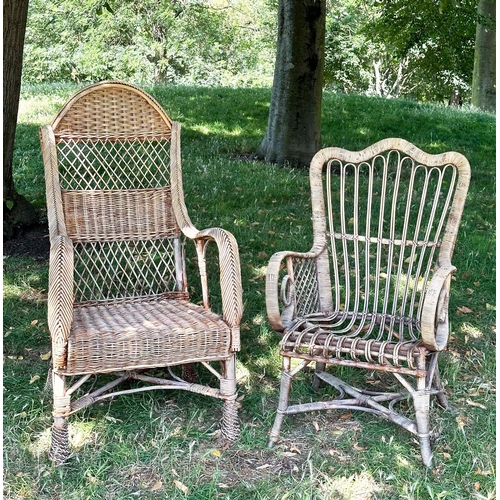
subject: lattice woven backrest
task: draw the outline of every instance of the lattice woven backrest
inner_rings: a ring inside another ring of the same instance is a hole
[[[74,241],[75,255],[75,292],[77,302],[119,299],[184,291],[182,255],[179,239],[179,229],[173,213],[170,180],[170,154],[172,122],[155,100],[136,87],[118,82],[105,82],[85,88],[68,101],[52,123],[57,153],[58,180],[60,186],[67,234]]]
[[[424,297],[435,262],[450,262],[466,191],[454,155],[464,158],[456,153],[445,155],[427,155],[405,141],[387,140],[377,144],[372,155],[359,155],[332,148],[311,171],[313,195],[313,215],[315,239],[325,239],[330,251],[330,261],[320,260],[318,274],[330,276],[331,302],[326,307],[345,312],[346,332],[351,331],[354,323],[361,318],[373,326],[368,329],[381,339],[383,329],[390,330],[401,340],[406,336],[417,338]],[[320,307],[321,298],[317,288],[304,286],[303,297],[297,297],[299,308]],[[318,271],[308,262],[298,270],[294,280],[313,283],[309,278]],[[372,328],[376,321],[380,329]]]

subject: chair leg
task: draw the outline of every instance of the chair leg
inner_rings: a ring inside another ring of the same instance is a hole
[[[51,445],[49,451],[49,458],[53,461],[56,466],[61,465],[67,460],[70,454],[69,445],[69,441],[68,426],[66,418],[62,417],[54,417],[54,422],[52,428],[52,432]]]
[[[279,402],[274,424],[271,431],[267,447],[272,448],[278,439],[282,423],[288,407],[292,378],[290,371],[290,358],[286,357],[282,357],[282,367],[280,391]]]
[[[425,466],[430,467],[432,458],[432,455],[430,439],[430,417],[429,413],[430,409],[430,394],[424,390],[418,390],[413,394],[413,398],[416,417],[417,432],[420,444],[422,459]]]
[[[49,458],[53,461],[55,465],[60,465],[64,463],[70,455],[69,444],[69,437],[67,419],[62,413],[66,410],[69,405],[69,396],[66,396],[65,381],[65,377],[53,372],[52,377],[54,404],[54,422],[52,428],[52,432],[51,445],[49,451]]]
[[[238,416],[237,400],[236,371],[236,355],[232,355],[231,358],[223,363],[223,372],[224,378],[221,379],[221,393],[225,396],[222,410],[221,431],[221,436],[223,441],[231,443],[237,440],[240,432]]]
[[[438,363],[439,352],[434,352],[429,359],[428,371],[426,381],[427,387],[432,390],[437,392],[436,397],[440,406],[447,410],[448,406],[448,403],[443,386],[442,386]]]
[[[315,373],[323,372],[324,371],[326,367],[326,363],[324,363],[316,362],[315,369]],[[315,375],[314,378],[312,386],[313,390],[317,390],[318,389],[320,385],[321,379]]]
[[[442,408],[447,409],[449,405],[448,406],[448,401],[445,394],[444,389],[441,382],[440,374],[438,369],[437,367],[434,376],[432,387],[438,391],[439,391],[436,396],[438,402]]]
[[[196,382],[198,378],[198,374],[195,367],[194,363],[188,363],[190,364],[186,364],[182,365],[182,378],[186,381],[190,383],[194,383]]]

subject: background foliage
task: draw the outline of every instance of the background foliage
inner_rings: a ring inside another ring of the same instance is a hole
[[[26,40],[23,79],[25,83],[64,81],[84,82],[118,78],[143,83],[174,83],[210,86],[271,86],[276,46],[277,14],[277,0],[143,0],[31,0]],[[472,78],[477,0],[327,0],[327,21],[325,79],[326,88],[335,91],[372,94],[388,97],[409,97],[426,101],[447,100],[453,89],[459,89],[467,98]]]

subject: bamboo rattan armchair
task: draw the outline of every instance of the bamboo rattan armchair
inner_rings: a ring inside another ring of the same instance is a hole
[[[180,125],[172,121],[154,99],[138,88],[121,82],[104,82],[82,89],[66,103],[50,125],[41,128],[41,140],[45,169],[51,250],[49,271],[48,322],[52,340],[52,371],[54,418],[50,456],[57,464],[64,462],[69,454],[67,417],[81,409],[109,397],[152,389],[181,389],[223,399],[221,434],[226,441],[235,441],[239,432],[236,397],[236,352],[240,349],[239,326],[243,307],[238,247],[233,235],[219,228],[197,230],[190,221],[184,201],[180,153]],[[222,316],[210,310],[205,256],[208,242],[215,242],[219,255]],[[202,286],[203,306],[189,302],[184,251],[184,236],[195,241]],[[219,379],[218,389],[193,382],[193,363],[200,363]],[[116,390],[119,383],[134,381],[132,389]],[[107,374],[106,383],[96,384],[97,374]],[[183,365],[183,369],[171,369],[175,365]],[[85,394],[86,383],[92,385]]]
[[[447,405],[437,366],[438,353],[446,347],[448,336],[448,298],[451,276],[455,270],[451,259],[470,178],[470,168],[466,157],[454,152],[430,156],[402,139],[385,139],[362,151],[352,152],[337,148],[327,148],[318,152],[311,162],[310,175],[314,244],[307,254],[288,251],[277,252],[270,260],[266,280],[266,302],[269,321],[274,330],[283,334],[279,349],[283,363],[279,406],[269,442],[270,447],[277,441],[284,415],[324,409],[355,409],[369,412],[398,424],[419,438],[423,462],[429,466],[431,459],[429,409],[431,395],[435,395],[442,406]],[[392,374],[402,384],[395,391],[379,392],[353,387],[326,370],[327,365],[340,365],[366,370],[365,374],[380,373]],[[292,379],[311,362],[315,365],[314,388],[318,388],[321,380],[336,388],[333,400],[289,405]],[[395,404],[407,399],[413,400],[414,418]]]

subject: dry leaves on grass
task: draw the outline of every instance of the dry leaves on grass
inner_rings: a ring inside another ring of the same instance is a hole
[[[178,480],[174,480],[173,483],[175,486],[177,488],[185,494],[189,494],[189,488],[180,481]]]

